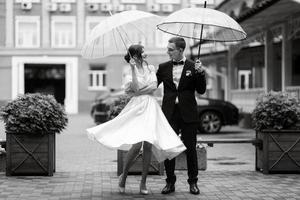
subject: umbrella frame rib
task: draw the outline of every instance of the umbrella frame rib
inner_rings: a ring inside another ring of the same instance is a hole
[[[191,22],[165,22],[157,25],[157,29],[166,33],[187,38],[198,40],[199,40],[201,39],[199,37],[192,37],[178,34],[170,32],[161,28],[162,25],[173,24],[194,24],[195,26],[198,25],[202,25],[204,24],[199,23]],[[211,41],[228,42],[241,41],[245,39],[246,39],[247,34],[245,32],[238,30],[230,28],[219,26],[211,24],[205,24],[203,25],[206,26],[212,26],[225,29],[230,30],[234,32],[238,32],[245,37],[243,38],[231,40],[225,40],[207,39],[202,39],[201,40],[206,41]]]
[[[102,58],[114,54],[114,52],[119,52],[124,51],[128,52],[129,45],[136,43],[147,38],[146,29],[149,33],[150,29],[149,28],[150,26],[154,28],[158,23],[161,18],[160,16],[150,13],[142,11],[134,10],[129,11],[125,11],[113,15],[110,11],[110,17],[102,21],[96,26],[95,26],[86,40],[82,48],[81,52],[82,58],[95,59]],[[144,30],[143,26],[139,25],[146,25]],[[111,44],[112,41],[116,44]],[[126,32],[129,30],[131,32]]]

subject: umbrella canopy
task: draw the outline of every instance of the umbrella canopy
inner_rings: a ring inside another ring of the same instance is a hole
[[[81,52],[82,56],[86,58],[99,58],[111,55],[115,53],[127,51],[127,47],[131,44],[143,43],[146,41],[148,33],[152,34],[155,29],[156,24],[162,19],[158,16],[147,12],[136,10],[129,10],[131,11],[126,11],[112,15],[102,21],[97,25],[93,28],[84,45]]]
[[[233,19],[225,13],[213,9],[207,8],[185,8],[175,12],[168,16],[160,22],[157,26],[158,29],[164,32],[178,36],[189,38],[197,40],[214,41],[225,42],[229,42],[242,40],[246,38],[246,34],[239,24]],[[202,38],[200,37],[201,33],[201,29],[203,29]]]

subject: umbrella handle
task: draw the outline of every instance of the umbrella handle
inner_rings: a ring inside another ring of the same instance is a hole
[[[200,38],[198,39],[200,39],[199,43],[198,54],[198,58],[199,60],[200,56],[201,42],[203,33],[203,23],[201,26]],[[204,8],[206,8],[206,1],[204,1]]]

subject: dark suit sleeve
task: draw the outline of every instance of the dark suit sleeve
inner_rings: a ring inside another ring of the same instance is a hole
[[[195,73],[196,77],[194,78],[196,78],[195,83],[196,81],[196,91],[200,94],[204,94],[206,90],[206,73],[204,72],[200,72],[202,73]]]
[[[161,65],[159,65],[156,75],[157,77],[157,86],[159,86],[161,84],[162,80],[161,67]]]

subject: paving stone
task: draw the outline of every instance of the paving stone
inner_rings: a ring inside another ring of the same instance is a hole
[[[69,116],[69,124],[67,129],[56,137],[56,171],[53,177],[37,176],[32,176],[6,177],[4,172],[0,172],[0,200],[32,200],[36,199],[43,200],[62,200],[66,199],[77,200],[91,199],[104,200],[183,200],[187,199],[192,200],[196,199],[207,200],[300,200],[300,174],[279,174],[265,175],[259,172],[235,167],[234,170],[229,170],[220,166],[215,170],[199,171],[199,180],[198,184],[201,191],[201,195],[193,195],[189,193],[189,188],[187,182],[187,172],[184,170],[176,171],[177,179],[175,193],[167,195],[162,195],[161,190],[165,184],[165,176],[153,175],[149,175],[147,181],[147,186],[150,191],[150,195],[139,195],[139,185],[141,177],[138,175],[130,175],[127,180],[126,190],[126,194],[119,194],[117,186],[118,182],[117,172],[117,155],[116,151],[107,149],[95,142],[88,140],[85,131],[86,128],[93,126],[92,119],[86,114],[82,115],[73,115]]]

